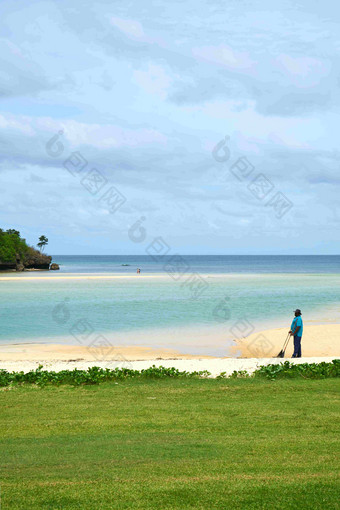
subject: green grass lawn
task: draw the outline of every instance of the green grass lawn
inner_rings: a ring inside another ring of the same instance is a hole
[[[309,380],[298,379],[273,381],[252,379],[170,379],[138,380],[131,379],[94,386],[74,387],[67,386],[38,388],[32,385],[0,390],[0,437],[1,509],[159,509],[339,509],[339,379]]]

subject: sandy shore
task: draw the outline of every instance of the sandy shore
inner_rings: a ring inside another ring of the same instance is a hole
[[[340,324],[326,324],[324,325],[304,325],[302,341],[302,355],[308,357],[340,356]],[[255,333],[244,339],[236,340],[236,345],[230,348],[231,351],[235,356],[247,358],[257,358],[277,356],[282,347],[288,332],[288,328],[277,328]],[[293,351],[293,339],[291,336],[286,353],[288,357],[292,355]]]
[[[92,366],[98,366],[111,368],[120,367],[134,368],[140,370],[155,364],[189,371],[202,370],[207,370],[215,376],[224,371],[229,374],[236,370],[246,370],[251,372],[261,365],[271,363],[279,363],[283,360],[276,358],[280,350],[287,333],[287,328],[279,328],[255,333],[246,338],[235,341],[235,345],[231,348],[235,357],[219,357],[196,355],[187,355],[171,349],[160,349],[138,346],[115,346],[91,348],[87,346],[39,343],[15,344],[0,345],[0,368],[12,371],[28,371],[42,365],[47,369],[59,371],[66,369],[85,369]],[[340,324],[305,326],[302,344],[303,359],[293,361],[299,362],[314,362],[329,361],[340,357]],[[293,350],[291,338],[286,353],[286,359],[290,359]]]
[[[59,362],[80,361],[84,362],[103,361],[114,361],[124,359],[130,361],[136,361],[164,359],[192,359],[213,358],[210,356],[201,356],[185,355],[171,349],[161,349],[137,346],[89,347],[85,345],[72,345],[37,343],[29,343],[25,344],[22,343],[18,344],[12,344],[0,345],[0,368],[4,362],[12,361],[15,362],[23,362],[27,361],[40,362]]]

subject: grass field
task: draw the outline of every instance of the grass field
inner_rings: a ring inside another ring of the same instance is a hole
[[[230,509],[339,509],[339,379],[309,380],[298,379],[273,381],[257,379],[170,379],[142,380],[131,379],[94,386],[74,387],[67,386],[38,388],[33,385],[1,389],[0,394],[0,428],[1,510],[14,509]]]

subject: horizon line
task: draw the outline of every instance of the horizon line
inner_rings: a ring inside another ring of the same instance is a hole
[[[214,253],[208,254],[185,254],[183,253],[179,256],[200,256],[204,257],[211,256],[230,256],[234,257],[245,256],[283,256],[287,257],[304,256],[316,256],[314,257],[323,256],[340,256],[340,253],[332,254],[311,254],[307,253],[303,254],[212,254]],[[152,257],[152,255],[146,254],[75,254],[70,254],[60,253],[58,254],[54,254],[49,256],[108,256],[106,257],[114,256],[118,256],[122,257],[127,256],[137,256],[137,257],[141,256]],[[175,254],[171,254],[170,257]]]

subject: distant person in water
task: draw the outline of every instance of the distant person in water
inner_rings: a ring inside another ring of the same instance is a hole
[[[294,338],[294,352],[292,357],[294,358],[298,357],[299,359],[301,356],[301,341],[303,330],[303,322],[301,316],[301,311],[300,309],[296,309],[294,313],[295,317],[292,322],[291,326],[290,335],[295,337]]]
[[[137,274],[140,274],[141,272],[139,268],[137,268]]]

